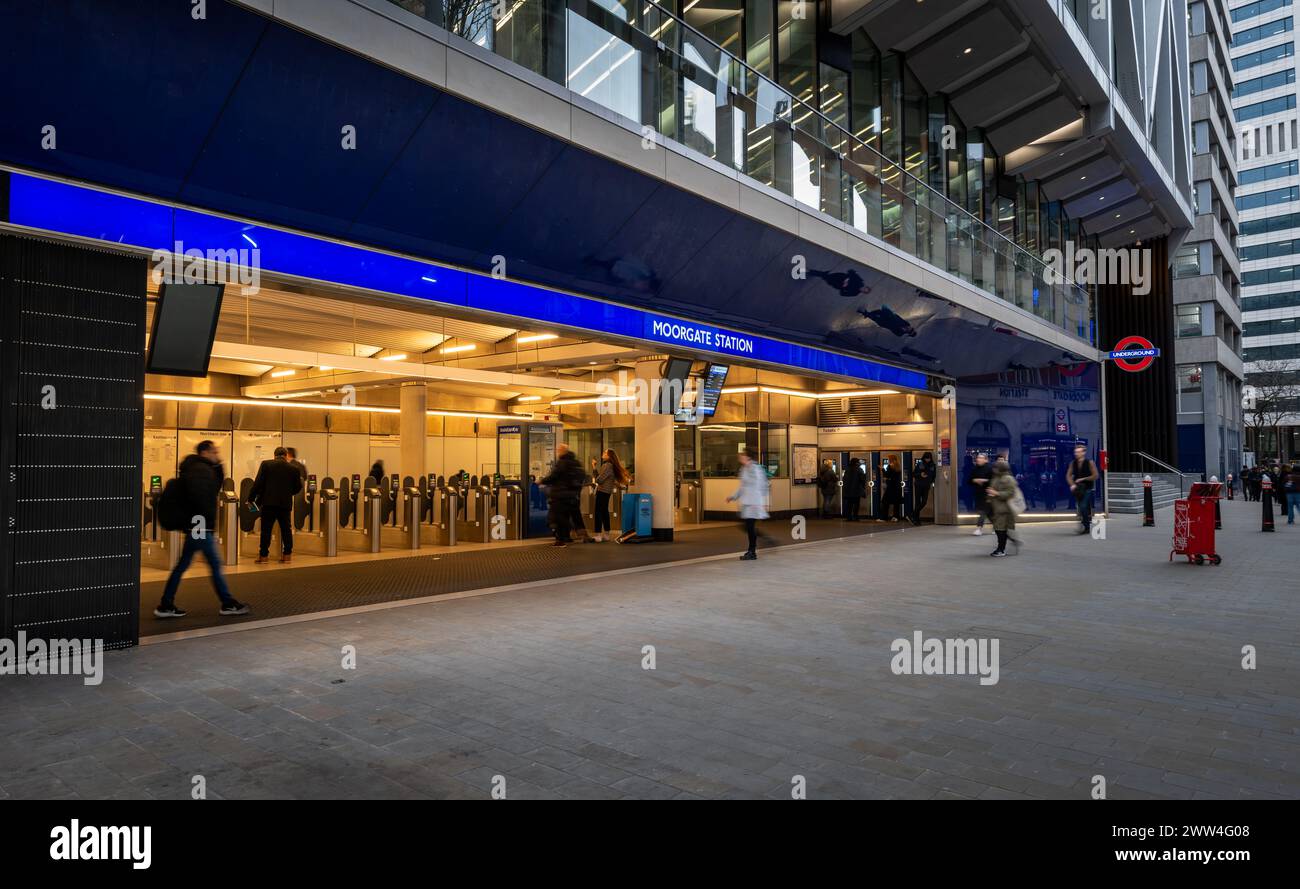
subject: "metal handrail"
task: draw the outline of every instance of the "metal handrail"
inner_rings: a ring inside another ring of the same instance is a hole
[[[1184,473],[1180,470],[1151,455],[1141,451],[1134,451],[1133,455],[1144,459],[1162,468],[1171,473],[1178,475],[1180,480],[1180,497],[1185,493],[1184,480],[1198,474],[1192,473]]]

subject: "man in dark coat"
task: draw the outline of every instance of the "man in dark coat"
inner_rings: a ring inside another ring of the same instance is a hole
[[[912,476],[915,504],[912,518],[913,524],[921,525],[921,512],[928,502],[930,492],[937,476],[937,468],[932,453],[926,452],[914,465]]]
[[[224,616],[247,614],[250,608],[231,596],[225,580],[216,543],[216,514],[217,498],[225,478],[218,448],[211,440],[199,442],[194,454],[188,455],[181,463],[178,474],[188,512],[194,517],[194,527],[185,534],[182,552],[168,579],[159,605],[154,612],[156,618],[177,618],[186,616],[186,612],[175,605],[175,598],[181,578],[197,552],[202,552],[210,566],[213,585],[221,603],[219,613]]]
[[[854,457],[850,461],[843,482],[842,493],[844,505],[844,515],[848,521],[859,521],[859,510],[860,502],[866,491],[866,476],[863,465],[859,458]]]
[[[585,528],[582,523],[579,500],[582,487],[586,479],[586,474],[578,460],[565,444],[558,444],[557,457],[548,475],[539,482],[547,488],[547,496],[550,509],[549,521],[554,529],[556,539],[553,545],[563,547],[572,542],[572,531],[576,517],[577,527],[585,536]]]
[[[279,524],[282,549],[281,562],[290,562],[293,548],[293,537],[291,517],[294,497],[303,487],[302,477],[297,469],[289,462],[287,449],[278,446],[274,452],[274,458],[263,462],[260,466],[248,499],[257,505],[261,515],[259,555],[255,562],[262,563],[268,561],[273,524]]]
[[[903,497],[902,476],[899,467],[899,458],[895,455],[888,455],[882,463],[883,467],[881,473],[884,485],[884,489],[882,497],[882,518],[892,522],[898,521],[902,516]]]
[[[983,530],[986,520],[991,520],[991,514],[987,494],[987,486],[991,483],[993,472],[986,454],[978,453],[967,481],[973,492],[974,508],[977,514],[977,520],[974,535],[979,536],[983,534]]]

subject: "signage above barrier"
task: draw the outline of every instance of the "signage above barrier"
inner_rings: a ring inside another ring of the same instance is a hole
[[[679,346],[707,353],[745,358],[762,363],[924,391],[937,389],[938,377],[837,352],[749,334],[534,285],[195,210],[18,173],[10,173],[9,222],[15,225],[151,251],[238,257],[240,250],[256,249],[259,271],[401,295],[470,310],[501,314],[533,322]]]

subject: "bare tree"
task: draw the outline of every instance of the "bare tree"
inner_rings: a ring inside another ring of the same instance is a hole
[[[1283,460],[1281,429],[1288,419],[1300,412],[1300,370],[1290,368],[1287,362],[1275,360],[1252,362],[1253,369],[1248,372],[1242,400],[1244,426],[1254,432],[1254,444],[1257,450],[1262,448],[1263,432],[1271,431],[1278,453],[1271,455]],[[1263,456],[1257,452],[1257,459]]]
[[[397,0],[398,5],[464,38],[490,47],[492,26],[495,11],[500,7],[509,9],[498,0]]]

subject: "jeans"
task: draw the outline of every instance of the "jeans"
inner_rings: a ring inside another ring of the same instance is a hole
[[[1076,503],[1076,513],[1078,518],[1084,529],[1090,529],[1092,517],[1092,492],[1091,488],[1077,490],[1075,495]]]
[[[211,569],[213,586],[223,605],[233,601],[224,577],[221,560],[217,549],[215,532],[209,531],[197,539],[191,534],[186,533],[181,555],[166,584],[160,607],[167,608],[173,606],[180,579],[191,563],[197,551],[202,551]]]
[[[611,521],[609,505],[612,493],[608,492],[597,491],[595,499],[594,533],[611,532]]]
[[[1286,499],[1288,524],[1294,524],[1294,516],[1296,511],[1300,509],[1300,492],[1286,492]]]
[[[268,556],[272,535],[273,525],[278,524],[280,529],[282,555],[287,556],[291,554],[293,549],[293,533],[290,518],[291,508],[267,506],[261,509],[259,555],[264,558]]]

